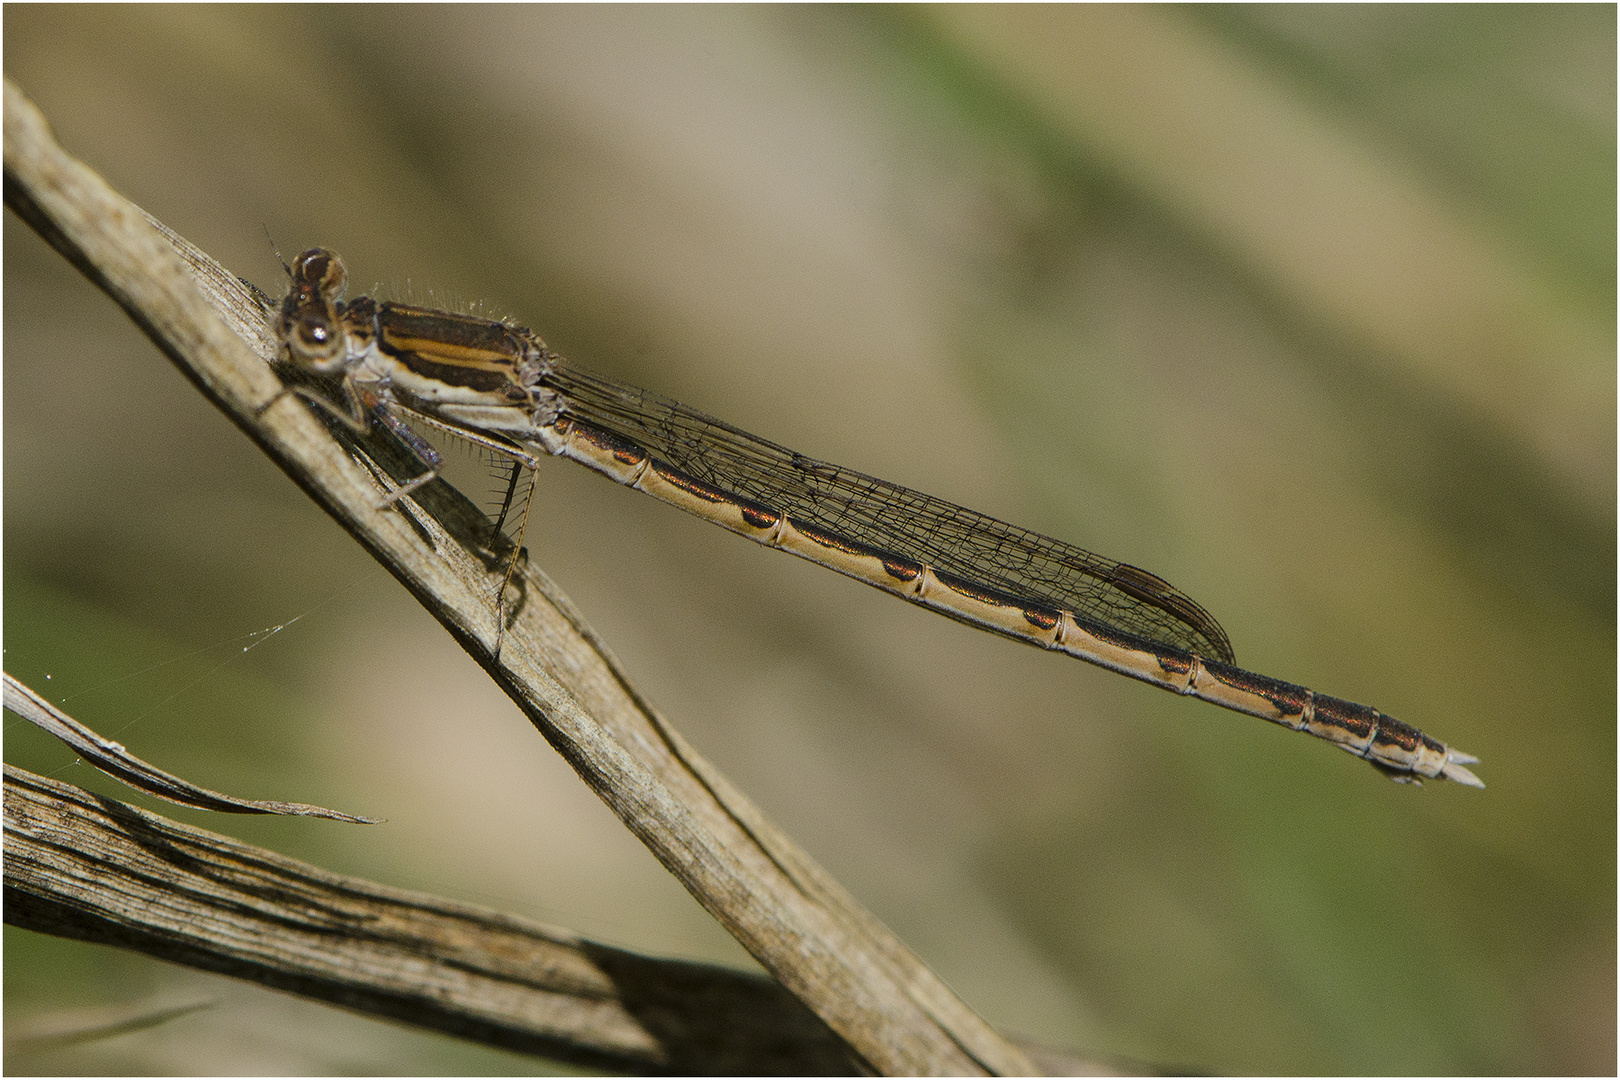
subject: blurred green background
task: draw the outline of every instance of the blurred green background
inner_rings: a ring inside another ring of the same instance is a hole
[[[6,7],[4,69],[42,107],[63,143],[135,201],[267,291],[284,280],[270,248],[334,247],[360,290],[518,318],[578,363],[673,396],[789,446],[952,499],[1158,572],[1217,614],[1245,667],[1379,707],[1479,756],[1488,790],[1398,787],[1322,743],[953,624],[714,529],[563,462],[541,470],[528,545],[682,731],[993,1023],[1061,1046],[1220,1073],[1611,1073],[1616,1070],[1615,8],[1599,7],[873,8]],[[10,215],[4,228],[4,667],[163,768],[241,796],[309,801],[389,819],[373,828],[170,813],[347,872],[495,906],[650,953],[751,963],[594,798],[415,603],[193,391],[117,310]],[[6,930],[8,1073],[522,1073],[540,1066],[139,958]],[[7,761],[131,799],[10,715]],[[64,1048],[42,1037],[197,1001],[213,1007],[145,1031]]]

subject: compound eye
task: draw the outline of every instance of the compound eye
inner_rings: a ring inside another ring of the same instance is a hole
[[[294,261],[292,271],[295,283],[306,285],[335,300],[345,290],[347,281],[346,270],[338,256],[327,249],[313,248],[300,254]]]

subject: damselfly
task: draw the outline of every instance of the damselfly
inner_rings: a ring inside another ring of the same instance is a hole
[[[1326,739],[1403,783],[1439,777],[1484,787],[1466,766],[1478,760],[1376,710],[1237,668],[1225,631],[1201,606],[1154,574],[921,493],[786,449],[672,400],[564,364],[532,331],[512,324],[361,297],[343,303],[347,272],[334,252],[313,248],[296,258],[277,324],[285,366],[337,379],[344,399],[338,403],[305,384],[288,388],[362,432],[374,416],[415,451],[427,470],[388,496],[397,500],[438,475],[438,456],[407,424],[413,419],[454,433],[532,468],[544,454],[564,457],[759,543],[800,556],[964,623],[1090,662],[1145,682]]]

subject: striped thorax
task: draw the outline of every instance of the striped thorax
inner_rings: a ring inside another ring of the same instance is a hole
[[[279,326],[285,359],[294,366],[316,374],[340,376],[361,393],[455,428],[519,439],[532,438],[536,429],[556,419],[556,396],[540,384],[553,356],[536,335],[526,329],[491,320],[360,297],[344,305],[341,298],[347,275],[335,253],[314,248],[298,256],[292,268],[293,287],[281,308]]]

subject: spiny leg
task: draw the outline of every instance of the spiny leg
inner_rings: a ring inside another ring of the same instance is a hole
[[[505,485],[505,489],[501,505],[494,521],[491,542],[491,550],[493,551],[514,501],[522,468],[522,462],[514,458],[510,460],[511,467]]]
[[[427,468],[426,472],[408,481],[384,497],[378,504],[378,508],[384,508],[413,492],[439,475],[442,459],[436,450],[402,420],[389,406],[387,400],[359,385],[347,376],[341,382],[346,404],[337,404],[315,388],[300,384],[290,384],[257,411],[261,415],[283,397],[289,395],[296,396],[317,407],[358,435],[365,435],[371,431],[370,416],[374,416]]]
[[[346,377],[341,382],[346,404],[339,405],[315,388],[300,384],[287,384],[270,400],[256,410],[257,415],[262,415],[283,398],[289,395],[296,396],[319,408],[357,434],[363,435],[370,431],[365,404],[358,389],[351,379]]]
[[[497,636],[495,654],[498,659],[504,638],[504,633],[509,624],[506,603],[507,594],[512,585],[519,563],[527,561],[527,550],[522,544],[532,503],[534,478],[531,474],[530,483],[522,498],[522,507],[512,542],[512,550],[497,596]],[[513,457],[501,507],[494,523],[494,531],[491,538],[491,551],[498,549],[503,526],[514,504],[525,463]],[[527,598],[526,583],[518,585],[519,596],[511,611],[510,618],[513,623]]]
[[[390,408],[388,402],[373,394],[367,394],[363,389],[358,391],[385,428],[427,468],[426,472],[406,482],[387,495],[379,505],[385,507],[407,496],[438,476],[442,465],[442,457],[429,443]]]

